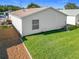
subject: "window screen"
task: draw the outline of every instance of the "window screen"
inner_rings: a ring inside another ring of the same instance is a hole
[[[32,30],[39,29],[39,20],[32,20]]]

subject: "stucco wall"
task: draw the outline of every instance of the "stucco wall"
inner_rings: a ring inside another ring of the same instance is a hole
[[[59,29],[65,26],[66,24],[66,19],[67,19],[66,15],[63,14],[51,9],[47,9],[49,10],[45,10],[41,12],[37,13],[34,14],[27,17],[24,17],[22,21],[22,23],[23,35],[27,35],[36,33],[40,32],[49,31],[47,30],[52,30]],[[39,19],[39,29],[37,30],[32,30],[32,20],[36,20],[34,19]]]
[[[19,18],[13,15],[9,15],[10,20],[12,20],[12,23],[13,25],[22,36],[22,19]]]
[[[76,23],[76,17],[74,16],[67,16],[67,24],[75,25]]]

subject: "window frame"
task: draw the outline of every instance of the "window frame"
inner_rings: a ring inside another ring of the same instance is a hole
[[[32,20],[32,30],[36,30],[39,29],[39,19],[34,19],[36,20]]]

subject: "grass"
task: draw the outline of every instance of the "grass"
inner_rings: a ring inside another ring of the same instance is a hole
[[[0,29],[5,29],[3,30],[8,29],[13,27],[11,26],[4,25],[6,26],[2,25],[4,26],[0,26]]]
[[[25,44],[29,50],[31,55],[32,55],[33,59],[79,59],[79,28],[71,31],[61,32],[56,33],[50,32],[52,33],[45,32],[48,33],[48,34],[41,33],[41,34],[34,35],[28,36],[23,38]]]

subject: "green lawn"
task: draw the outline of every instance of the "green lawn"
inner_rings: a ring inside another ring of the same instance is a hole
[[[4,26],[0,26],[0,29],[4,29],[2,30],[6,29],[4,30],[11,28],[12,28],[12,26],[8,26],[6,25]]]
[[[33,58],[34,59],[79,59],[79,29],[75,29],[75,30],[65,32],[51,33],[53,32],[49,33],[45,32],[47,33],[43,33],[35,35],[24,37],[28,40],[24,40],[25,45],[26,45],[30,52]]]

